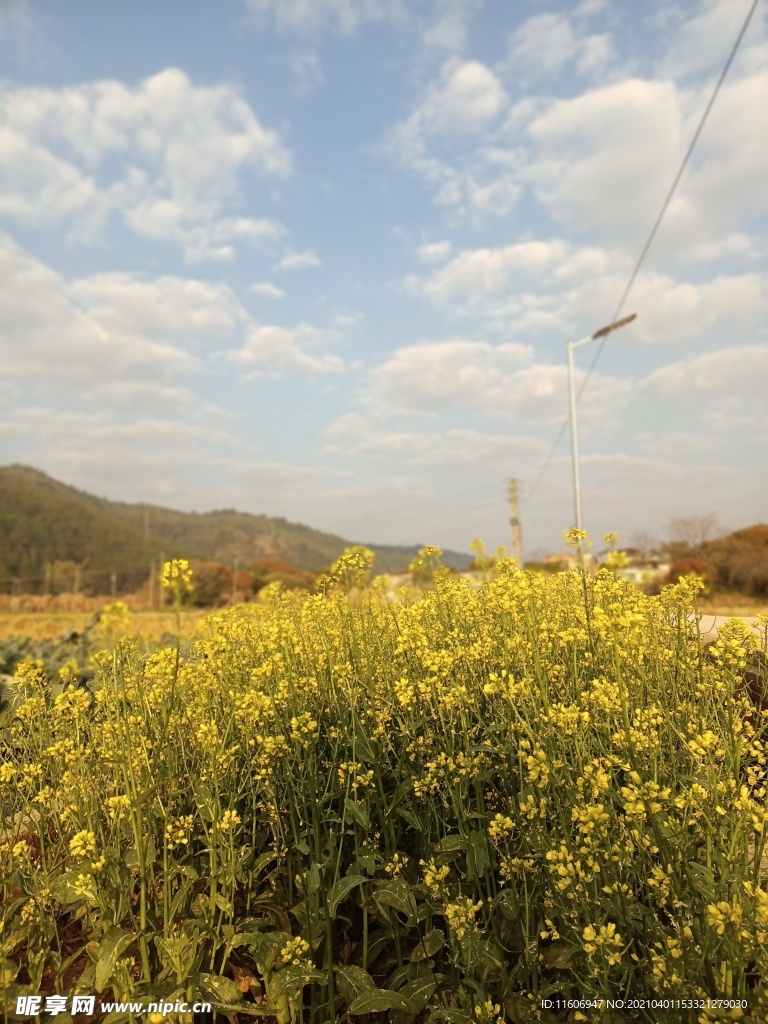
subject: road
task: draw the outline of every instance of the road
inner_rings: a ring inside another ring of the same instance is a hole
[[[700,629],[702,637],[707,639],[714,638],[717,634],[720,627],[728,621],[729,616],[717,616],[701,614],[700,619]],[[757,618],[754,616],[739,616],[756,629]]]

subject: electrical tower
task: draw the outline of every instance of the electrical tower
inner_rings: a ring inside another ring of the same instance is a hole
[[[518,481],[515,479],[509,479],[509,486],[510,520],[511,532],[511,544],[510,555],[521,569],[523,565],[522,530],[519,515]]]

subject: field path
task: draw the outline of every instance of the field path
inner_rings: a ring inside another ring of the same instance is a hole
[[[700,630],[702,638],[707,641],[713,640],[717,637],[720,627],[728,621],[729,616],[723,616],[709,615],[704,613],[700,615]],[[756,630],[758,629],[756,616],[738,616],[751,625]]]

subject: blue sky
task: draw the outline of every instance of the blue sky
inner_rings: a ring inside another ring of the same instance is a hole
[[[465,548],[479,534],[491,545],[507,542],[506,478],[520,479],[526,551],[557,550],[572,517],[567,435],[535,493],[532,487],[566,413],[565,339],[589,334],[609,320],[750,3],[746,0],[549,2],[537,0],[231,0],[224,3],[28,3],[0,0],[0,441],[3,463],[25,462],[99,495],[200,510],[228,507],[283,516],[360,540]],[[766,518],[768,242],[768,48],[761,4],[626,309],[638,321],[612,337],[580,402],[586,525],[596,537],[605,530],[663,532],[668,517],[715,512],[732,529]],[[593,356],[588,347],[577,356],[582,373]]]

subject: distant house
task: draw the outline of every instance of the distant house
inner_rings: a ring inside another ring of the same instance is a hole
[[[656,555],[644,557],[638,549],[628,548],[623,550],[628,559],[628,565],[621,569],[617,570],[618,575],[640,586],[662,583],[666,581],[671,567],[669,562]],[[606,550],[599,553],[598,558],[599,564],[603,565],[610,551]]]
[[[553,569],[562,567],[571,568],[578,564],[578,557],[575,551],[570,550],[565,552],[547,554],[540,559],[541,564],[552,566]]]

